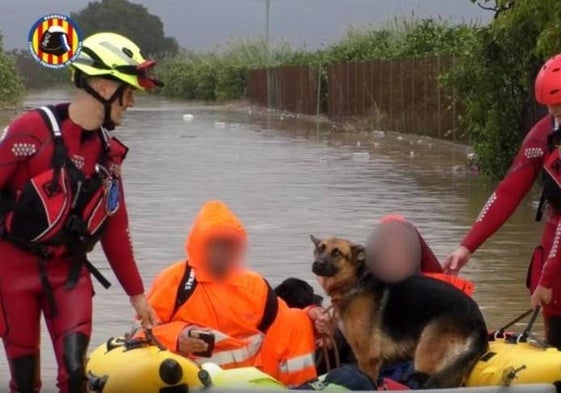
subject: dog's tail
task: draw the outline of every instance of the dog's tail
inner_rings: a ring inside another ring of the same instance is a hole
[[[425,388],[449,388],[458,387],[462,385],[478,361],[488,350],[488,334],[486,329],[483,325],[483,329],[479,329],[468,336],[465,341],[470,344],[465,351],[459,355],[440,371],[430,376],[425,384]]]

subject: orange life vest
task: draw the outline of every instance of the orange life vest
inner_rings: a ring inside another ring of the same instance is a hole
[[[469,296],[472,296],[475,291],[475,284],[470,281],[457,276],[454,276],[441,273],[424,273],[421,275],[429,277],[440,280],[448,283],[454,286]]]
[[[206,245],[210,239],[219,236],[237,236],[241,241],[246,242],[246,232],[239,220],[221,202],[210,202],[205,204],[195,222],[186,242],[188,262],[181,261],[164,270],[155,280],[147,298],[163,323],[153,328],[154,335],[169,349],[178,352],[178,340],[186,327],[210,331],[215,337],[214,351],[209,358],[193,358],[201,362],[213,362],[225,368],[256,366],[287,384],[294,385],[315,377],[314,359],[315,339],[312,325],[305,311],[288,308],[284,302],[280,301],[264,278],[257,274],[241,267],[221,283],[214,280],[206,265]]]

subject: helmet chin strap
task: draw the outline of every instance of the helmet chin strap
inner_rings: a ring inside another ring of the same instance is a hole
[[[113,102],[117,99],[119,99],[119,104],[122,105],[123,103],[123,93],[127,86],[125,83],[121,83],[117,89],[109,99],[106,99],[102,96],[88,84],[86,80],[81,87],[89,94],[103,105],[104,109],[104,119],[102,125],[107,131],[111,131],[115,129],[115,125],[116,126],[111,118],[111,109]]]

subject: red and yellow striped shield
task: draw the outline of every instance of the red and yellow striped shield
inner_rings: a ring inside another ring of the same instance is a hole
[[[76,23],[70,18],[64,15],[56,14],[49,14],[37,20],[31,29],[29,35],[28,43],[29,49],[33,57],[41,64],[46,67],[53,68],[61,68],[67,65],[77,58],[80,52],[82,44],[82,34]]]

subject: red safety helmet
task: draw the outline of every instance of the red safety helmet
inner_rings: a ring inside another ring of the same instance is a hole
[[[537,102],[543,105],[556,105],[561,104],[561,54],[558,54],[549,59],[542,67],[539,72],[535,82],[535,95]]]

